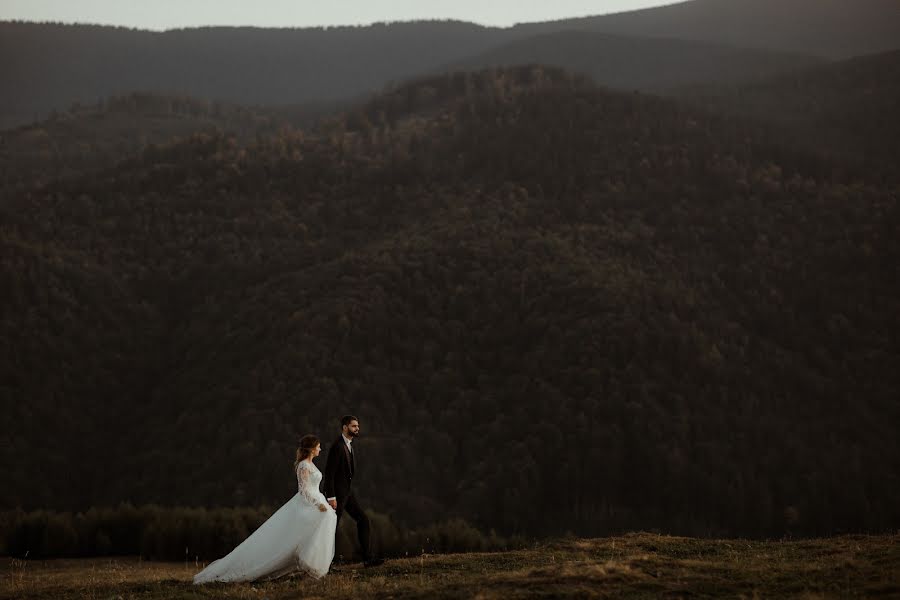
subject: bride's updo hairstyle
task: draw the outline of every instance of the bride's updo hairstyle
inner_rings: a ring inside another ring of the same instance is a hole
[[[321,443],[317,436],[309,434],[302,437],[299,442],[299,446],[296,452],[296,459],[294,465],[295,469],[300,462],[306,459],[311,455],[313,450]]]

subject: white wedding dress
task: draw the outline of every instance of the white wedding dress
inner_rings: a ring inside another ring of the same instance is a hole
[[[254,532],[226,556],[211,563],[193,578],[193,584],[213,582],[234,582],[276,578],[296,571],[305,572],[317,578],[324,576],[329,570],[335,552],[335,534],[337,519],[335,511],[329,506],[325,512],[319,511],[319,506],[327,503],[325,496],[318,489],[323,475],[316,466],[306,461],[301,461],[297,467],[298,492]]]

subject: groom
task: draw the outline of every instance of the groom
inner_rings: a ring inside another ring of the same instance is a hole
[[[356,499],[351,486],[352,480],[356,472],[355,452],[353,448],[353,440],[360,434],[359,420],[354,416],[348,415],[341,418],[341,435],[331,446],[329,450],[323,479],[324,493],[328,502],[336,511],[338,524],[345,510],[355,521],[365,567],[381,565],[384,560],[372,558],[370,554],[370,524],[368,518]]]

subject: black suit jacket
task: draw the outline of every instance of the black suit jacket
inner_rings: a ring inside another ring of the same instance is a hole
[[[326,498],[336,498],[339,504],[343,504],[343,501],[351,494],[351,485],[355,469],[355,456],[347,448],[342,435],[329,447],[323,481],[323,492]]]

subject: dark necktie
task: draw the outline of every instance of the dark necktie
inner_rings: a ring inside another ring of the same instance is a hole
[[[350,444],[345,444],[345,449],[346,447],[349,463],[351,476],[355,470],[354,458],[352,448]]]

